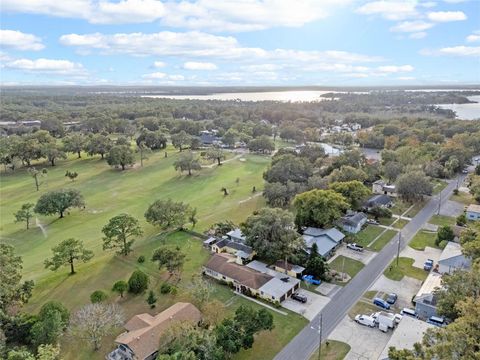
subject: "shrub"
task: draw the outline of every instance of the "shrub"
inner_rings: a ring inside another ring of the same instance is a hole
[[[99,303],[105,301],[108,297],[108,296],[104,291],[100,290],[95,290],[90,296],[91,303]]]
[[[444,249],[448,242],[447,240],[442,240],[444,241],[442,241],[437,245],[442,249]]]
[[[151,290],[150,289],[146,302],[151,306],[149,307],[153,309],[156,305],[157,299],[155,296],[154,292]]]
[[[459,194],[459,190],[458,189],[454,189],[453,192],[454,195],[458,195]]]
[[[138,257],[137,262],[140,263],[144,263],[145,261],[145,257],[146,256],[142,255]]]
[[[456,219],[456,223],[458,226],[462,226],[466,225],[467,219],[466,220],[466,215],[464,214],[460,214]]]
[[[143,272],[140,270],[135,270],[132,274],[128,281],[128,291],[135,294],[139,294],[145,291],[148,287],[149,283],[149,279],[147,275]]]
[[[115,282],[112,288],[112,291],[119,293],[122,298],[123,296],[123,295],[128,289],[128,283],[122,280],[118,280],[120,281]]]
[[[163,294],[167,294],[171,292],[172,288],[172,286],[168,283],[165,282],[164,284],[163,282],[160,288],[160,292]]]
[[[170,291],[171,295],[176,295],[177,293],[177,288],[173,286],[172,286]]]

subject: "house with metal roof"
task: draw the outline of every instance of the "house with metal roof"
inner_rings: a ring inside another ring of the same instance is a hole
[[[418,315],[421,319],[427,319],[432,316],[437,316],[436,310],[437,302],[437,298],[435,294],[435,290],[441,288],[441,279],[442,275],[435,272],[431,272],[423,283],[413,300],[415,304],[415,310]]]
[[[237,259],[237,263],[242,265],[247,262],[252,260],[255,253],[251,247],[244,244],[240,242],[236,242],[229,239],[222,239],[216,242],[211,245],[212,252],[217,253],[226,253],[230,254],[235,255]]]
[[[246,239],[242,232],[239,228],[235,228],[235,229],[227,233],[226,235],[230,240],[241,243],[245,243]]]
[[[373,208],[378,207],[389,207],[393,205],[392,199],[387,195],[383,194],[376,194],[378,195],[374,195],[371,197],[364,203],[363,208],[368,211],[371,211]]]
[[[304,230],[303,234],[303,238],[308,252],[310,252],[311,247],[315,243],[318,249],[318,254],[325,258],[328,258],[333,255],[333,253],[341,244],[345,236],[344,234],[335,228],[325,229],[316,228],[312,227],[309,227]]]
[[[438,271],[443,274],[446,273],[451,273],[456,270],[465,270],[470,268],[471,264],[471,259],[466,257],[463,255],[461,245],[457,243],[453,242],[448,242],[441,254],[438,263]]]
[[[347,214],[338,220],[337,225],[347,232],[356,234],[361,230],[363,226],[367,221],[367,216],[362,212],[353,212]]]

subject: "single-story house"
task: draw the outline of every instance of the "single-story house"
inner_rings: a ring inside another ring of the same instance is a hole
[[[345,236],[344,234],[335,228],[325,229],[316,228],[312,227],[309,227],[304,230],[303,234],[303,238],[305,242],[308,253],[315,242],[318,248],[318,254],[325,258],[328,258],[333,255],[334,250],[340,246]]]
[[[287,261],[286,265],[284,260],[279,260],[275,263],[274,267],[276,271],[282,273],[286,274],[295,278],[301,278],[302,275],[305,270],[305,268],[301,266],[293,264]]]
[[[394,197],[397,196],[396,192],[396,188],[394,184],[387,184],[385,181],[381,180],[376,180],[372,185],[372,192],[375,194],[382,194],[392,196]]]
[[[106,360],[151,360],[156,359],[160,340],[162,334],[175,323],[182,321],[187,321],[196,324],[200,322],[201,318],[201,313],[195,306],[189,303],[178,302],[162,312],[154,316],[147,313],[136,315],[129,320],[123,327],[127,330],[114,340],[118,347],[106,356]]]
[[[466,218],[469,220],[473,220],[475,221],[480,220],[480,205],[472,204],[471,204],[467,207],[466,212]]]
[[[441,288],[441,274],[435,272],[431,272],[423,283],[420,289],[417,293],[413,300],[415,304],[415,310],[418,315],[420,319],[427,319],[432,316],[437,316],[436,309],[437,299],[434,293],[435,289]]]
[[[235,229],[231,231],[226,234],[229,239],[233,241],[241,243],[245,243],[246,239],[246,238],[243,234],[239,228],[235,228]]]
[[[362,212],[353,212],[347,214],[340,219],[339,218],[338,224],[341,228],[347,232],[357,234],[360,230],[361,232],[362,227],[367,221],[367,216]]]
[[[438,269],[441,274],[450,273],[458,269],[469,269],[471,265],[471,260],[463,255],[461,245],[457,243],[453,242],[448,242],[441,254],[438,263],[439,267]]]
[[[219,241],[221,240],[215,237],[209,237],[207,240],[203,241],[203,246],[209,249],[211,249],[214,244]]]
[[[299,288],[300,284],[299,280],[284,274],[275,274],[271,275],[268,271],[274,271],[267,268],[267,272],[261,272],[248,265],[244,266],[237,264],[235,258],[227,254],[214,254],[207,263],[203,267],[205,274],[218,280],[227,282],[232,284],[236,292],[252,296],[257,296],[263,299],[274,302],[281,302],[290,296]]]
[[[216,242],[211,246],[212,252],[219,253],[226,253],[231,254],[236,256],[237,263],[242,265],[251,260],[255,254],[254,250],[249,246],[242,244],[244,243],[237,242],[227,239],[223,239],[217,242]]]
[[[433,325],[421,320],[408,316],[404,316],[398,325],[377,360],[389,360],[388,353],[390,347],[394,347],[398,349],[414,350],[414,344],[422,341],[423,335],[427,329],[435,327]]]
[[[376,207],[391,207],[393,203],[391,198],[387,195],[383,194],[376,194],[378,195],[374,195],[367,200],[364,205],[364,210],[365,208],[368,212],[369,211]]]

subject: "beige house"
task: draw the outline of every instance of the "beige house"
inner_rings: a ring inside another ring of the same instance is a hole
[[[162,312],[154,316],[147,313],[136,315],[129,320],[123,327],[127,330],[114,340],[118,347],[106,356],[106,360],[151,360],[156,359],[161,336],[164,332],[174,324],[180,322],[185,321],[196,324],[201,320],[201,313],[195,306],[189,303],[178,302]]]
[[[211,246],[212,252],[217,253],[227,253],[236,256],[236,263],[242,265],[252,260],[255,253],[252,248],[242,243],[233,241],[228,239],[222,239]]]

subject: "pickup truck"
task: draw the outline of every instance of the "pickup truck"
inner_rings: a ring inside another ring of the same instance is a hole
[[[358,245],[355,243],[350,243],[352,244],[347,244],[347,248],[352,250],[362,252],[364,250],[363,246]]]
[[[434,261],[431,259],[427,259],[427,261],[425,261],[424,266],[424,270],[426,271],[430,271],[433,267]]]

